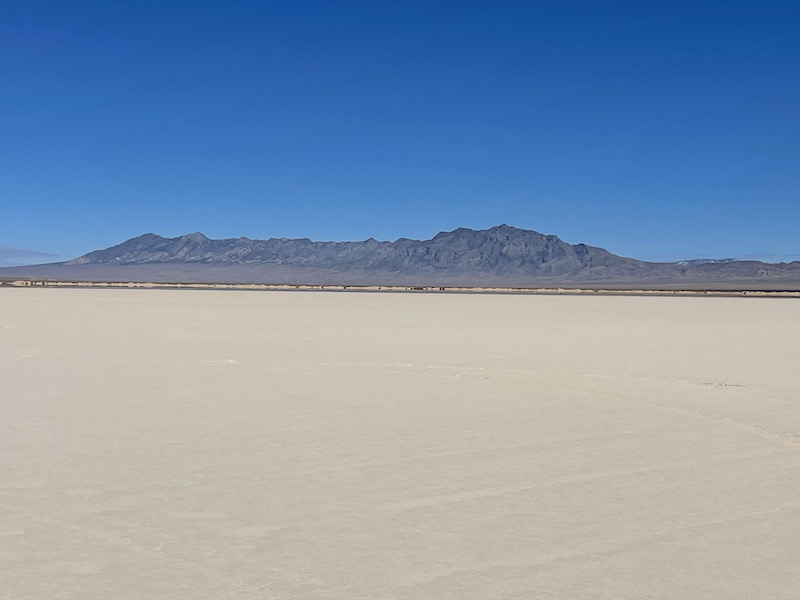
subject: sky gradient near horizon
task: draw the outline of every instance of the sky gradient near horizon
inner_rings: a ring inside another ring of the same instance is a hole
[[[800,257],[800,2],[794,0],[736,1],[538,1],[278,2],[236,1],[45,2],[33,0],[5,3],[0,24],[0,266],[67,259],[150,231],[169,237],[200,230],[210,237],[308,237],[319,240],[424,238],[462,226],[480,229],[504,223],[606,248],[614,253],[654,260],[706,257],[757,258],[776,262]]]

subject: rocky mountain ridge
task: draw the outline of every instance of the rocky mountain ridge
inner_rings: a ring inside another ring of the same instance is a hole
[[[800,262],[772,264],[755,261],[699,260],[664,263],[649,262],[615,255],[602,248],[581,244],[569,244],[558,237],[504,225],[481,230],[462,228],[438,234],[429,240],[399,239],[393,242],[370,239],[354,242],[316,242],[306,238],[298,239],[275,238],[263,240],[240,238],[214,240],[198,232],[170,239],[149,233],[57,265],[59,274],[110,279],[169,281],[281,283],[507,286],[518,287],[569,283],[614,284],[748,281],[761,282],[800,281]]]
[[[414,240],[402,238],[394,242],[379,241],[372,239],[356,242],[314,242],[307,238],[299,239],[274,238],[265,240],[243,238],[212,240],[198,232],[174,238],[166,238],[153,234],[145,234],[104,250],[99,250],[65,263],[69,265],[106,264],[198,263],[220,265],[275,264],[349,271],[360,270],[380,272],[407,273],[426,272],[516,274],[535,274],[545,276],[574,276],[611,269],[634,272],[655,264],[616,256],[603,249],[582,244],[570,245],[556,236],[502,225],[484,230],[460,229],[440,233],[430,240]]]

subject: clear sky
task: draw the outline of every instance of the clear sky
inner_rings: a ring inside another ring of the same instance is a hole
[[[0,262],[39,262],[69,258],[147,232],[173,236],[200,230],[211,237],[307,237],[324,240],[423,238],[461,226],[483,228],[502,223],[558,235],[569,242],[599,245],[619,254],[649,259],[756,256],[775,261],[800,258],[800,0],[794,0],[392,1],[67,1],[8,0],[0,13]]]

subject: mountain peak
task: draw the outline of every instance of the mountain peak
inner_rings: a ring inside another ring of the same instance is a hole
[[[165,238],[152,232],[149,232],[130,239],[128,242],[135,241],[150,241],[163,240],[167,238]]]
[[[179,239],[196,242],[197,243],[201,243],[206,242],[211,240],[201,232],[194,232],[192,233],[181,236]]]
[[[494,226],[484,231],[488,234],[520,235],[531,236],[552,237],[534,230],[523,229],[509,225],[504,223],[499,225]]]

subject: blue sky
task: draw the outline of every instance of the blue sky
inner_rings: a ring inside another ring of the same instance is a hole
[[[506,222],[639,258],[756,257],[777,261],[800,258],[800,6],[797,0],[472,2],[468,1],[233,1],[41,2],[26,0],[3,3],[0,32],[0,263],[66,259],[150,231],[169,237],[199,230],[212,237],[307,237],[331,240],[423,238],[461,226],[482,228]]]

